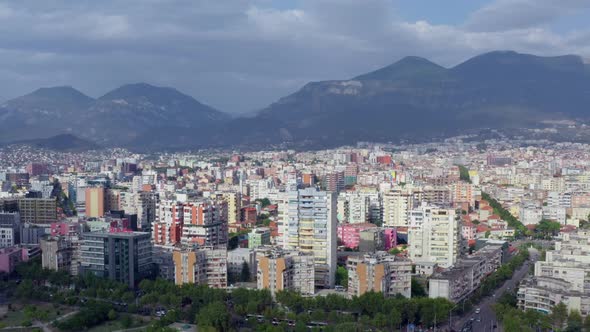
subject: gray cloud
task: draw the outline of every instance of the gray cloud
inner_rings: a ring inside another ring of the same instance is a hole
[[[176,87],[202,101],[226,111],[242,111],[258,109],[295,90],[310,80],[348,78],[388,64],[406,55],[421,55],[445,65],[452,65],[472,55],[495,49],[510,49],[541,54],[577,53],[589,56],[588,29],[559,35],[535,23],[503,29],[480,29],[431,24],[425,21],[407,22],[400,19],[390,0],[303,0],[298,8],[280,10],[269,7],[270,0],[139,0],[113,1],[22,0],[17,2],[0,2],[0,100],[27,93],[37,87],[70,84],[93,96],[98,96],[122,84],[141,81]],[[474,13],[467,25],[478,23],[478,15],[492,7],[503,8],[496,3]],[[517,7],[523,0],[513,0]]]
[[[590,1],[586,0],[495,0],[494,2],[476,11],[471,15],[466,23],[466,27],[471,30],[482,31],[503,31],[515,29],[524,29],[544,25],[552,22],[561,17],[574,13],[578,10],[590,8]]]

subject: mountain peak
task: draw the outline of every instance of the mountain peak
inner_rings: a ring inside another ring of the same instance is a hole
[[[387,80],[424,79],[433,77],[437,77],[446,71],[445,68],[424,58],[416,56],[407,56],[390,65],[366,74],[355,77],[356,80]]]
[[[133,83],[123,85],[107,93],[98,99],[103,100],[112,100],[144,97],[148,99],[155,98],[159,96],[168,98],[181,96],[187,98],[192,98],[181,93],[175,89],[167,87],[161,87],[145,83]]]
[[[504,71],[509,72],[516,70],[523,72],[527,71],[531,72],[545,70],[553,72],[580,72],[584,70],[584,63],[582,57],[575,55],[566,55],[545,57],[511,51],[492,51],[474,57],[458,65],[452,69],[454,72],[461,73],[471,72],[474,69],[494,71],[499,74]]]
[[[59,99],[71,101],[76,102],[89,102],[94,99],[86,95],[70,86],[56,86],[54,87],[46,87],[40,88],[24,96],[20,97],[21,98],[51,99]]]

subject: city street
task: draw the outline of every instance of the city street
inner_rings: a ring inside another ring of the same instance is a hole
[[[492,308],[492,306],[503,293],[508,290],[514,290],[516,286],[521,280],[527,276],[530,268],[539,257],[540,253],[535,248],[529,248],[530,257],[514,274],[512,278],[508,280],[489,297],[485,298],[469,312],[457,320],[453,319],[453,327],[455,331],[460,331],[464,328],[468,321],[473,318],[471,331],[494,331],[494,326],[495,324],[497,327],[495,331],[502,331],[500,324],[498,324],[496,316]],[[477,314],[475,312],[478,307],[481,313]]]

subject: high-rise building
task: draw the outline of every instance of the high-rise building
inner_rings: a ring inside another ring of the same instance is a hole
[[[299,251],[285,251],[278,249],[267,249],[265,248],[257,253],[257,289],[268,289],[274,296],[278,291],[291,290],[295,291],[308,295],[312,295],[315,291],[315,280],[314,276],[315,270],[314,257],[308,254],[305,254]]]
[[[341,192],[338,197],[338,219],[340,222],[355,223],[367,223],[370,218],[370,200],[368,196],[355,192]]]
[[[420,226],[408,229],[408,247],[410,259],[414,262],[432,262],[446,268],[452,266],[457,260],[460,253],[461,232],[462,230],[460,221],[456,218],[455,209],[443,209],[424,205],[419,208],[423,214],[423,219]]]
[[[210,201],[189,202],[185,203],[183,209],[183,219],[181,229],[181,242],[185,245],[192,245],[196,244],[200,246],[225,246],[228,241],[228,215],[227,202],[223,200],[218,200]]]
[[[242,201],[241,193],[235,192],[222,192],[221,195],[222,199],[227,202],[227,222],[230,224],[235,224],[240,222],[241,216],[241,199]]]
[[[87,217],[96,218],[103,217],[105,212],[105,189],[102,187],[87,187],[85,190],[85,214]]]
[[[399,294],[407,298],[411,298],[411,286],[412,264],[409,260],[398,258],[385,252],[377,252],[361,256],[349,256],[347,261],[348,279],[348,294],[351,296],[360,296],[369,291],[380,292],[389,297]]]
[[[54,198],[47,199],[39,198],[18,198],[18,207],[22,224],[23,223],[42,224],[48,225],[57,221],[57,200]]]
[[[332,192],[338,192],[344,189],[345,185],[344,178],[344,174],[343,170],[338,172],[334,172],[326,174],[324,180],[324,184],[327,191]]]
[[[388,192],[383,195],[383,225],[390,226],[404,227],[408,226],[409,216],[409,211],[413,208],[414,202],[413,195],[408,191],[401,189],[396,189]]]
[[[211,248],[202,248],[200,249],[187,249],[175,250],[173,254],[173,258],[175,269],[175,284],[180,285],[190,283],[207,285],[213,288],[227,288],[227,274],[228,270],[227,263],[227,250],[224,248],[219,249]]]
[[[288,218],[286,232],[284,236],[283,245],[285,249],[299,250],[304,253],[309,253],[314,257],[315,269],[316,287],[325,288],[333,287],[335,281],[337,238],[337,197],[335,193],[320,191],[314,188],[307,188],[288,192]]]
[[[185,245],[216,246],[227,244],[228,238],[227,207],[227,202],[221,199],[215,200],[208,200],[181,202],[174,200],[166,199],[160,201],[158,205],[156,219],[152,226],[153,241],[157,245],[173,245],[181,243]]]
[[[142,279],[152,275],[154,271],[152,260],[152,245],[149,233],[141,232],[97,233],[82,233],[80,254],[81,266],[82,272],[87,272],[121,282],[133,287]]]

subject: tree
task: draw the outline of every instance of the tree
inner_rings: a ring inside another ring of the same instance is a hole
[[[348,287],[348,271],[345,267],[341,266],[339,266],[337,267],[336,276],[336,284],[346,288]]]
[[[267,198],[263,198],[261,199],[257,199],[256,202],[260,202],[263,209],[264,208],[268,206],[271,205],[271,201]]]
[[[251,275],[249,266],[247,262],[245,260],[242,265],[242,267],[240,275],[240,280],[243,282],[249,282],[251,278]]]
[[[108,317],[109,320],[113,320],[117,319],[118,315],[116,311],[113,309],[111,309],[108,313],[107,317]]]
[[[215,329],[218,331],[228,331],[229,327],[229,314],[227,309],[224,303],[220,301],[216,301],[207,305],[200,309],[195,319],[196,323],[198,324],[199,328],[205,328],[210,327]]]
[[[573,311],[569,314],[567,322],[567,327],[565,331],[570,332],[581,332],[583,327],[583,319],[579,312],[577,311]]]
[[[566,305],[562,302],[560,302],[560,303],[554,306],[552,310],[552,312],[550,316],[551,322],[554,328],[557,329],[561,329],[563,326],[568,316],[568,310]]]
[[[396,330],[401,325],[402,321],[402,316],[398,309],[394,308],[393,308],[390,313],[389,317],[390,327],[391,330]]]
[[[536,225],[535,229],[536,237],[543,238],[549,238],[552,236],[556,236],[559,232],[561,227],[560,223],[544,219],[543,219]]]
[[[411,296],[412,298],[419,297],[423,297],[427,296],[427,294],[424,287],[420,282],[420,281],[415,278],[411,278]]]
[[[470,183],[471,183],[470,174],[469,176],[469,171],[465,166],[461,165],[457,165],[459,168],[460,176],[460,180]]]

